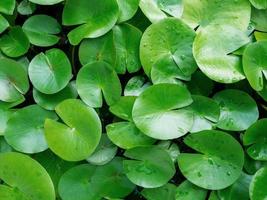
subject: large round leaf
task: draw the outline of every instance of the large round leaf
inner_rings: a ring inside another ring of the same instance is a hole
[[[186,180],[187,181],[182,182],[178,187],[176,191],[176,193],[175,200],[191,200],[196,199],[201,200],[205,200],[207,195],[207,190],[202,189]]]
[[[180,169],[182,173],[189,181],[198,186],[207,189],[213,190],[217,190],[225,188],[229,186],[235,182],[239,177],[242,171],[243,166],[244,162],[244,153],[242,148],[240,144],[230,135],[220,131],[210,130],[191,134],[184,139],[185,144],[200,153],[181,153],[178,157],[178,164]]]
[[[33,89],[33,97],[35,102],[42,107],[48,110],[54,110],[57,105],[61,102],[67,99],[73,99],[77,98],[78,94],[74,83],[72,82],[59,92],[54,94],[47,95],[49,94],[44,94],[35,89]]]
[[[118,123],[113,123],[108,125],[106,128],[108,137],[109,137],[111,141],[119,147],[125,149],[129,149],[140,146],[145,146],[153,144],[155,140],[149,137],[144,134],[138,129],[136,127],[132,122],[116,122]]]
[[[30,63],[29,68],[29,76],[32,83],[35,88],[41,92],[47,94],[52,94],[56,93],[65,88],[72,77],[71,69],[71,65],[69,59],[63,51],[59,49],[51,49],[43,53],[41,53],[35,56]]]
[[[89,0],[91,1],[85,0],[79,0],[79,3],[77,3],[77,0],[66,0],[65,6],[63,12],[63,25],[69,26],[76,25],[80,25],[69,33],[68,36],[71,44],[76,45],[84,38],[95,38],[105,34],[114,26],[118,18],[119,14],[119,8],[116,0]]]
[[[260,9],[266,9],[267,7],[267,0],[250,0],[251,3],[255,8]]]
[[[30,46],[29,40],[26,35],[23,31],[21,27],[17,26],[11,28],[8,34],[3,35],[0,39],[0,47],[2,52],[6,55],[10,57],[18,57],[24,55],[28,50]]]
[[[237,82],[245,78],[242,69],[242,65],[240,57],[230,54],[249,42],[249,39],[245,33],[231,26],[227,25],[222,26],[220,25],[213,25],[201,30],[196,37],[193,46],[193,53],[197,63],[202,72],[206,75],[211,79],[218,82],[223,83],[232,83]]]
[[[120,14],[119,12],[118,22],[120,23],[126,21],[130,19],[134,16],[138,9],[139,3],[140,0],[117,0],[118,6],[119,6]]]
[[[61,2],[65,0],[28,0],[31,2],[42,5],[53,5]]]
[[[182,20],[186,22],[190,27],[195,28],[199,26],[203,29],[209,25],[219,24],[221,25],[226,24],[231,25],[237,28],[242,30],[246,30],[250,21],[250,15],[251,11],[250,4],[248,0],[221,0],[223,1],[217,0],[183,0],[184,6],[184,11],[182,16]]]
[[[164,75],[168,78],[174,79],[176,78],[184,80],[188,80],[191,74],[196,70],[197,66],[194,60],[192,53],[192,47],[193,41],[195,37],[195,32],[185,24],[179,20],[174,18],[167,18],[157,23],[153,24],[147,29],[143,35],[141,40],[140,51],[140,56],[142,64],[146,74],[156,81],[158,79]],[[170,73],[169,71],[174,71],[174,73]]]
[[[118,25],[113,28],[113,33],[114,43],[116,51],[116,56],[115,69],[118,73],[123,74],[127,71],[131,73],[138,71],[141,67],[141,64],[139,58],[139,47],[142,34],[142,32],[138,29],[128,24],[121,24],[123,25]],[[128,39],[131,38],[130,40]]]
[[[131,193],[135,186],[129,181],[123,173],[122,166],[122,159],[118,157],[107,164],[102,166],[95,166],[87,164],[80,165],[73,168],[67,171],[62,177],[59,183],[59,194],[63,200],[72,200],[78,197],[79,197],[79,200],[99,200],[103,197],[116,198],[122,198],[126,196]]]
[[[243,56],[243,64],[244,72],[251,86],[257,91],[261,91],[264,87],[264,83],[267,78],[267,60],[266,62],[267,55],[266,57],[267,51],[267,41],[259,41],[248,45],[245,50]]]
[[[4,136],[7,141],[12,147],[18,151],[25,153],[37,153],[45,150],[48,148],[46,140],[44,134],[44,123],[47,118],[52,119],[57,119],[56,115],[52,112],[44,110],[40,106],[36,105],[31,105],[18,110],[9,118],[5,132]]]
[[[267,190],[265,189],[267,184],[267,167],[266,167],[259,169],[255,174],[251,182],[249,190],[251,200],[263,200],[267,199]]]
[[[157,84],[159,85],[154,85],[146,89],[136,100],[134,104],[133,111],[133,119],[137,127],[145,134],[153,138],[158,139],[164,140],[177,138],[182,136],[186,134],[191,128],[193,124],[193,112],[183,109],[182,108],[191,104],[192,100],[191,96],[188,90],[183,86],[175,84]]]
[[[267,120],[266,118],[258,121],[251,126],[247,129],[244,135],[243,140],[244,145],[249,146],[247,150],[247,152],[251,158],[255,159],[256,160],[262,160],[266,161],[267,159],[267,132],[264,130],[267,130]]]
[[[34,15],[27,19],[22,26],[23,30],[26,34],[29,39],[30,43],[34,45],[44,47],[51,46],[55,44],[59,41],[59,37],[55,35],[61,32],[61,27],[57,20],[47,15]]]
[[[97,114],[94,109],[88,107],[79,100],[71,99],[62,102],[55,108],[56,112],[65,124],[53,120],[47,119],[45,122],[45,134],[48,144],[49,148],[57,155],[65,160],[72,161],[77,161],[85,159],[89,157],[93,153],[97,146],[100,140],[101,134],[101,123],[99,118]]]
[[[251,125],[255,122],[256,122],[259,116],[259,113],[257,105],[254,99],[251,97],[246,93],[242,91],[233,89],[229,89],[218,92],[214,95],[213,99],[219,103],[221,112],[220,113],[219,123],[218,121],[217,126],[221,129],[235,131],[240,131],[245,130]]]
[[[13,193],[16,198],[10,200],[20,199],[18,200],[55,200],[55,193],[53,184],[51,179],[48,174],[45,170],[39,163],[28,156],[18,153],[9,152],[11,153],[0,153],[0,178],[7,184],[9,189],[6,188],[6,193],[8,200]],[[1,185],[0,194],[0,198],[2,194],[2,189],[3,185]]]
[[[22,94],[24,94],[28,91],[29,87],[29,83],[27,75],[27,73],[19,63],[13,60],[5,58],[0,58],[0,86],[1,90],[0,95],[0,100],[6,102],[14,102],[22,99],[23,98]]]
[[[120,98],[121,92],[121,86],[120,81],[116,73],[112,67],[108,64],[104,62],[94,62],[84,66],[79,72],[77,76],[77,87],[78,93],[83,101],[87,104],[92,107],[102,107],[102,93],[108,105],[115,103]]]
[[[159,147],[155,146],[149,146],[145,147],[137,147],[127,150],[123,155],[134,160],[123,160],[123,166],[124,170],[128,178],[134,183],[139,186],[146,188],[154,188],[162,186],[166,184],[172,177],[175,173],[175,168],[174,164],[169,155],[165,150]]]
[[[180,18],[182,14],[183,10],[183,4],[182,0],[167,0],[169,1],[161,0],[140,0],[140,1],[139,5],[142,11],[151,22],[154,23],[166,18],[169,16],[174,16],[172,17]]]

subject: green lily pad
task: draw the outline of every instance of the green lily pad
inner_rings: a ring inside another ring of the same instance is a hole
[[[111,142],[107,136],[107,134],[102,134],[101,139],[96,149],[92,155],[86,159],[90,164],[95,165],[104,165],[111,161],[115,156],[118,148]]]
[[[259,91],[263,90],[264,84],[264,80],[267,79],[267,63],[265,57],[266,59],[267,47],[267,41],[260,41],[253,43],[249,44],[245,50],[243,57],[243,66],[245,74],[251,86],[254,90]]]
[[[59,194],[63,200],[72,200],[76,198],[79,193],[79,200],[99,200],[103,197],[116,198],[122,198],[126,196],[133,191],[135,185],[131,183],[123,173],[122,164],[122,160],[119,156],[112,160],[112,161],[105,165],[100,166],[96,166],[85,164],[79,165],[67,171],[62,177],[59,183]]]
[[[4,199],[8,199],[15,200],[15,199],[26,200],[30,199],[33,200],[55,200],[55,193],[53,184],[51,179],[46,171],[39,163],[28,156],[23,154],[11,152],[9,153],[0,153],[0,178],[7,184],[4,193],[2,189],[3,185],[1,185],[0,193],[0,197],[4,196]],[[12,194],[13,194],[17,197],[12,199]]]
[[[17,10],[19,14],[24,15],[29,15],[33,14],[33,13],[36,9],[36,4],[32,3],[28,0],[22,0],[18,5]]]
[[[14,11],[16,5],[16,1],[14,0],[1,0],[0,5],[0,12],[8,15],[12,15]]]
[[[160,187],[164,185],[172,178],[175,173],[175,167],[168,153],[163,149],[159,147],[155,146],[149,146],[145,147],[137,147],[127,150],[123,155],[134,160],[124,160],[123,165],[124,171],[129,180],[130,180],[137,185],[146,188],[155,188]]]
[[[209,0],[183,0],[184,7],[184,11],[182,16],[182,20],[186,22],[190,27],[195,28],[199,26],[201,28],[205,28],[211,25],[217,24],[222,25],[228,24],[237,28],[241,30],[246,30],[250,21],[251,7],[249,1],[245,0],[225,0],[221,1]]]
[[[98,61],[103,61],[113,66],[115,62],[116,58],[116,53],[114,44],[113,39],[113,32],[111,31],[106,34],[100,37],[91,39],[84,39],[81,44],[79,48],[79,59],[81,64],[84,65]]]
[[[229,200],[240,199],[245,200],[249,200],[249,186],[253,176],[242,173],[238,180],[232,185],[229,187],[223,190],[219,190],[218,193],[218,197],[219,195],[220,199]]]
[[[257,105],[254,99],[251,97],[246,93],[242,91],[233,89],[228,89],[219,92],[215,94],[213,98],[220,106],[220,117],[218,122],[217,125],[220,129],[234,131],[241,131],[245,130],[255,122],[256,122],[259,116],[259,113]]]
[[[68,35],[71,45],[75,45],[79,44],[82,39],[87,38],[96,38],[103,35],[113,28],[119,16],[119,8],[116,0],[100,0],[102,1],[94,0],[80,0],[78,4],[76,0],[67,0],[64,7],[62,19],[63,21],[63,25],[70,26],[77,25],[81,25],[71,31]]]
[[[151,83],[146,81],[145,77],[141,76],[135,76],[131,78],[127,83],[124,90],[124,95],[127,96],[139,96],[145,89],[151,85]]]
[[[181,153],[178,157],[178,164],[180,169],[185,178],[194,184],[205,189],[216,190],[224,189],[232,184],[238,179],[241,174],[244,162],[244,153],[242,148],[240,144],[230,135],[220,131],[209,130],[191,134],[187,136],[184,140],[185,144],[200,153]]]
[[[59,37],[55,35],[61,33],[61,27],[57,20],[47,15],[34,15],[27,19],[22,26],[23,30],[26,34],[29,39],[30,43],[37,46],[46,47],[54,45],[59,41]]]
[[[128,1],[122,0],[117,0],[117,1],[119,8],[120,11],[118,19],[118,23],[120,23],[126,21],[130,19],[134,16],[138,9],[139,3],[140,0],[126,0]]]
[[[10,57],[18,57],[24,55],[28,50],[30,46],[29,40],[24,32],[20,26],[14,26],[16,27],[12,27],[8,33],[8,34],[3,35],[0,39],[0,48],[2,52],[6,55]]]
[[[110,105],[114,104],[120,98],[121,92],[121,86],[120,81],[116,73],[112,67],[108,64],[104,62],[95,62],[86,65],[82,67],[77,76],[77,83],[76,81],[78,93],[82,100],[88,105],[92,107],[102,107],[102,92],[107,104]]]
[[[214,100],[205,96],[194,95],[192,96],[193,100],[193,103],[187,108],[190,110],[194,113],[194,122],[190,132],[198,132],[204,130],[210,130],[214,128],[219,120],[220,114],[220,108],[218,103]]]
[[[265,119],[261,119],[248,128],[245,133],[243,137],[243,142],[245,146],[248,146],[247,152],[250,157],[256,160],[260,160],[267,161],[267,133],[263,130],[267,130],[267,119],[263,118]]]
[[[113,29],[113,33],[114,43],[116,51],[116,56],[115,69],[117,73],[123,74],[127,71],[131,73],[136,72],[141,68],[141,64],[139,58],[139,51],[140,41],[142,36],[142,32],[138,29],[128,24],[123,24],[119,25],[116,25]],[[130,40],[128,39],[131,38]]]
[[[201,188],[193,184],[186,180],[187,181],[182,182],[178,187],[176,191],[176,193],[175,200],[191,200],[196,199],[201,200],[205,200],[207,195],[207,190]]]
[[[248,43],[249,43],[249,39],[244,32],[239,30],[234,27],[227,25],[213,25],[201,30],[197,35],[194,42],[193,47],[193,53],[197,63],[202,72],[211,79],[217,82],[224,83],[232,83],[237,82],[245,78],[242,69],[241,57],[231,54],[231,53]]]
[[[160,76],[162,74],[168,73],[175,70],[174,74],[171,74],[172,79],[175,78],[186,80],[190,79],[191,74],[198,68],[194,60],[192,53],[192,47],[193,41],[195,37],[195,32],[180,20],[173,18],[167,18],[148,27],[142,37],[140,47],[140,54],[141,62],[143,66],[145,73],[153,79],[160,79],[156,76]]]
[[[140,146],[145,146],[153,144],[155,141],[154,139],[149,137],[144,134],[138,129],[136,127],[134,123],[130,122],[116,122],[118,123],[113,123],[106,126],[107,134],[110,140],[119,147],[125,149],[129,149]]]
[[[267,1],[265,0],[250,0],[251,3],[255,8],[260,9],[266,9],[267,7]]]
[[[110,107],[109,109],[111,113],[120,118],[128,121],[132,121],[132,111],[134,103],[136,99],[136,97],[134,96],[122,96],[116,103],[111,106]]]
[[[172,184],[168,183],[167,184],[161,187],[157,188],[146,188],[142,190],[141,194],[148,200],[164,200],[162,199],[169,200],[174,200],[175,198],[175,196],[176,186]]]
[[[0,86],[1,90],[0,95],[0,100],[8,103],[12,103],[18,101],[22,102],[20,101],[24,98],[23,96],[29,89],[29,83],[27,75],[27,72],[23,69],[22,65],[15,61],[10,59],[4,58],[0,58]]]
[[[267,167],[266,167],[259,169],[255,174],[251,182],[249,190],[250,198],[253,200],[262,200],[267,198],[267,190],[266,192],[265,188],[267,184]]]
[[[178,18],[180,18],[182,14],[183,10],[183,4],[182,0],[167,0],[169,1],[161,0],[140,0],[140,1],[139,5],[142,11],[146,16],[152,23],[155,23],[170,16]]]
[[[31,2],[36,3],[34,4],[47,5],[52,5],[65,1],[63,0],[28,0]]]
[[[44,94],[35,89],[33,89],[33,97],[35,102],[42,107],[47,110],[54,110],[57,105],[61,102],[67,99],[73,99],[77,98],[78,94],[74,82],[71,82],[63,89],[57,93],[53,94]]]
[[[35,56],[30,63],[29,68],[29,76],[32,83],[35,88],[41,92],[45,94],[53,94],[58,92],[65,88],[69,82],[72,77],[71,66],[69,59],[63,51],[59,49],[51,49],[43,53],[41,53]]]
[[[45,134],[48,145],[51,150],[57,155],[63,159],[69,161],[77,161],[82,160],[87,158],[94,152],[96,148],[99,143],[101,135],[101,123],[99,118],[97,114],[93,108],[87,107],[84,103],[79,100],[74,99],[70,99],[62,102],[55,108],[56,112],[65,124],[49,119],[45,120]]]
[[[12,147],[18,151],[29,154],[41,152],[48,148],[46,140],[44,134],[44,123],[47,118],[52,119],[57,119],[57,116],[53,112],[47,111],[43,109],[37,105],[31,105],[20,109],[11,115],[7,123],[4,135],[6,140]]]
[[[0,14],[0,33],[4,32],[9,26],[9,23],[4,16]]]
[[[134,122],[138,128],[145,134],[152,138],[164,140],[177,138],[182,136],[186,134],[191,128],[193,124],[193,113],[183,108],[191,104],[193,100],[188,90],[183,86],[175,84],[158,84],[150,87],[145,90],[135,101],[132,114]]]

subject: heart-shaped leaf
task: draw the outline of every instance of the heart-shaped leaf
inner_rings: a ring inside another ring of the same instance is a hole
[[[57,20],[47,15],[34,15],[27,19],[22,26],[23,30],[26,34],[29,39],[30,43],[34,45],[44,47],[51,46],[55,44],[59,41],[59,37],[55,35],[61,33],[61,27]]]
[[[257,105],[254,99],[251,97],[246,93],[242,91],[233,89],[227,89],[229,90],[224,90],[219,92],[215,94],[213,98],[220,106],[220,116],[218,124],[217,122],[217,126],[221,129],[233,131],[240,131],[245,130],[251,125],[255,122],[256,122],[259,116],[259,113]]]
[[[232,83],[237,82],[245,78],[242,69],[241,57],[233,55],[228,55],[249,42],[249,38],[247,36],[244,32],[239,30],[234,27],[227,25],[212,25],[214,26],[209,26],[199,32],[196,37],[193,46],[193,53],[197,63],[202,72],[211,79],[218,82],[223,83]]]
[[[109,31],[115,24],[119,16],[119,8],[116,0],[100,0],[102,1],[94,0],[79,0],[78,4],[76,0],[67,0],[64,7],[62,21],[63,19],[63,25],[70,26],[76,25],[80,25],[69,33],[68,36],[71,44],[76,45],[80,43],[83,38],[96,38],[103,35]]]
[[[178,164],[180,169],[182,173],[189,181],[198,186],[206,189],[215,190],[223,189],[229,186],[235,182],[239,177],[242,171],[243,166],[244,162],[244,153],[242,148],[240,144],[230,135],[220,131],[208,130],[195,133],[188,135],[184,140],[185,144],[200,153],[181,153],[178,157]]]
[[[96,62],[85,65],[80,71],[77,76],[77,87],[78,93],[83,101],[88,105],[92,107],[102,107],[102,92],[107,104],[110,105],[114,104],[120,98],[121,92],[121,86],[120,81],[116,73],[112,67],[108,64],[104,62]]]
[[[140,56],[143,67],[146,74],[151,77],[153,82],[158,80],[162,74],[167,74],[166,76],[171,79],[179,79],[186,80],[190,79],[191,74],[198,68],[194,60],[192,53],[192,47],[193,41],[195,37],[195,32],[180,20],[173,18],[167,18],[148,27],[148,28],[143,35],[141,40],[140,51]],[[172,73],[168,72],[171,71]]]
[[[27,73],[19,63],[13,60],[5,58],[0,58],[0,86],[1,90],[0,95],[0,100],[6,102],[10,103],[12,102],[21,101],[23,98],[23,94],[24,94],[28,91],[29,87],[29,83],[27,75]]]
[[[56,93],[65,88],[72,77],[71,69],[71,65],[69,60],[65,53],[59,49],[51,49],[43,53],[41,53],[35,56],[30,63],[29,68],[29,76],[32,83],[35,88],[41,92],[47,94],[52,94]]]
[[[94,109],[88,107],[79,100],[71,99],[62,102],[55,108],[56,112],[65,124],[53,120],[47,119],[45,122],[45,134],[49,148],[57,155],[65,160],[70,161],[77,161],[85,159],[89,157],[94,151],[99,143],[101,135],[101,123],[99,118],[97,114]]]
[[[149,146],[145,147],[137,147],[127,150],[123,155],[134,160],[123,160],[123,167],[126,174],[129,179],[130,180],[137,185],[146,188],[156,188],[164,185],[171,179],[175,172],[175,167],[168,153],[163,149],[159,147],[155,146]]]
[[[158,139],[164,140],[177,138],[182,136],[186,134],[191,128],[193,124],[193,113],[183,108],[191,104],[193,101],[189,92],[185,87],[175,84],[157,84],[159,85],[154,85],[146,89],[136,100],[134,104],[133,111],[133,119],[137,127],[145,134],[153,138]]]

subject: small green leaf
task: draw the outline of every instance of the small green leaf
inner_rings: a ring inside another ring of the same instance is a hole
[[[119,8],[120,14],[119,12],[118,23],[120,23],[126,21],[130,19],[134,16],[138,9],[139,3],[140,0],[117,0],[117,1]]]
[[[77,161],[85,159],[93,153],[99,143],[101,135],[101,123],[99,118],[97,114],[94,109],[88,107],[79,100],[70,99],[62,102],[55,108],[56,112],[65,124],[53,120],[47,119],[44,126],[46,139],[49,147],[54,153],[63,159],[69,161]]]
[[[31,2],[36,3],[34,4],[47,5],[52,5],[65,1],[63,0],[28,0]]]
[[[8,15],[12,15],[14,11],[16,5],[16,1],[14,0],[1,0],[0,3],[0,12]]]
[[[202,189],[186,180],[187,181],[182,182],[178,187],[176,191],[176,193],[175,200],[191,200],[196,199],[201,200],[205,200],[207,195],[207,190]]]
[[[77,76],[77,87],[78,93],[83,101],[88,105],[92,107],[102,107],[102,92],[107,104],[110,105],[114,104],[115,102],[119,100],[121,93],[121,86],[120,81],[116,73],[112,67],[108,64],[104,62],[95,62],[86,65],[82,67]]]
[[[267,198],[267,191],[265,190],[267,183],[267,167],[262,167],[264,168],[259,169],[255,174],[251,182],[249,190],[250,198],[253,200],[262,200]]]
[[[35,88],[41,92],[45,94],[54,94],[60,91],[66,87],[72,77],[72,70],[70,61],[66,55],[62,50],[58,49],[51,49],[43,53],[41,53],[35,56],[30,63],[29,68],[29,76],[32,83]]]
[[[175,198],[175,196],[176,186],[172,184],[168,183],[167,184],[161,187],[157,188],[146,188],[142,190],[141,194],[148,200],[174,200]]]

